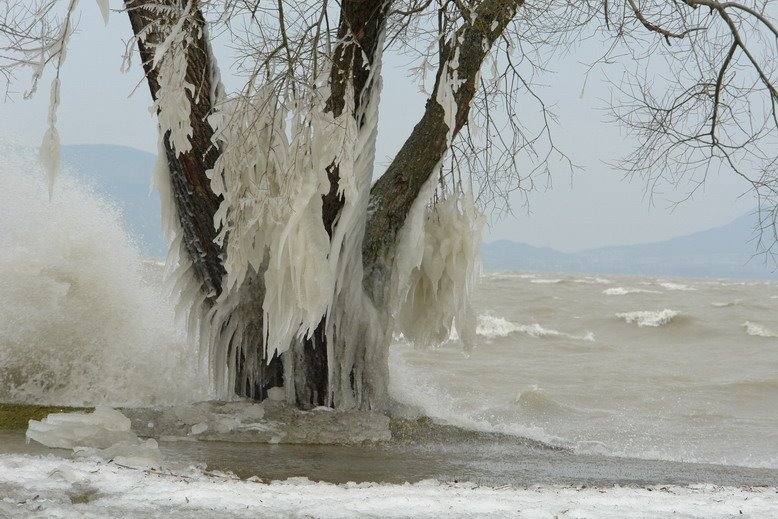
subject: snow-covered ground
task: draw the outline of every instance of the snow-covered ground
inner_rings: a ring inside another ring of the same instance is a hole
[[[0,455],[0,518],[39,517],[65,518],[142,517],[191,518],[222,517],[308,517],[335,518],[349,517],[426,518],[451,517],[572,518],[726,518],[739,517],[766,518],[778,516],[778,489],[771,487],[736,488],[707,485],[694,486],[608,487],[535,486],[527,488],[502,487],[492,488],[465,483],[444,483],[430,481],[401,485],[367,483],[338,485],[312,482],[302,477],[269,483],[238,479],[229,475],[209,473],[193,468],[170,471],[137,470],[92,458],[78,460],[13,454]]]

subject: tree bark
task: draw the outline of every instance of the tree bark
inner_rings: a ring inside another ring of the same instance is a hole
[[[479,70],[492,45],[500,36],[525,0],[485,0],[479,4],[474,13],[474,21],[463,26],[454,34],[443,49],[442,60],[431,97],[427,102],[425,112],[387,170],[371,188],[371,204],[375,209],[367,222],[363,252],[364,275],[363,286],[378,308],[384,305],[385,288],[390,274],[397,237],[413,204],[427,181],[441,162],[449,146],[448,140],[449,130],[444,118],[445,112],[437,98],[441,85],[441,75],[447,72],[447,63],[459,52],[458,79],[462,82],[454,93],[457,108],[455,128],[451,129],[453,139],[467,121],[470,106],[476,91],[476,84]]]
[[[206,23],[200,9],[194,9],[191,15],[192,22],[188,29],[192,43],[186,47],[186,81],[195,86],[195,91],[186,93],[191,104],[190,122],[192,130],[191,149],[184,151],[176,150],[167,134],[161,137],[170,173],[171,189],[175,202],[178,219],[183,233],[183,243],[205,299],[203,317],[222,293],[222,282],[225,271],[221,261],[222,248],[215,243],[217,231],[214,225],[214,215],[222,200],[212,192],[206,172],[212,169],[221,152],[212,142],[214,131],[206,119],[215,108],[212,104],[212,71],[214,64],[208,47]],[[241,338],[243,347],[232,343],[232,349],[237,349],[235,357],[235,391],[238,395],[262,400],[266,397],[268,388],[283,384],[283,368],[280,360],[276,355],[268,362],[264,355],[246,355],[248,347],[263,353],[263,329],[261,304],[264,287],[261,272],[251,278],[251,295],[244,289],[241,299],[242,304],[233,317],[243,319],[247,333]],[[146,6],[155,5],[184,7],[180,0],[126,0],[125,4],[134,33],[137,37],[150,27],[151,31],[138,41],[138,48],[152,99],[156,101],[160,90],[159,71],[153,67],[154,46],[162,43],[167,35],[164,31],[152,29],[169,25],[160,25],[162,15]]]

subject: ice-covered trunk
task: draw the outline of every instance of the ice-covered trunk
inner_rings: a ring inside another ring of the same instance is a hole
[[[347,110],[355,117],[358,131],[355,154],[349,167],[356,170],[350,173],[368,179],[372,178],[375,143],[383,34],[390,1],[365,2],[358,0],[346,0],[341,5],[338,33],[339,43],[335,49],[329,79],[330,94],[325,109],[337,118]],[[311,338],[305,339],[294,348],[295,380],[295,398],[299,405],[332,405],[330,378],[332,370],[334,347],[329,342],[334,338],[327,331],[327,321],[323,319]],[[333,247],[338,248],[338,241],[355,232],[354,226],[360,225],[343,212],[347,197],[351,197],[350,203],[355,204],[359,194],[344,188],[340,183],[341,165],[336,163],[327,168],[329,191],[323,197],[322,216],[325,229],[334,242]],[[340,225],[340,233],[335,227]]]
[[[214,333],[224,333],[229,326],[229,321],[214,322],[208,318],[214,303],[221,294],[225,271],[221,261],[222,248],[215,243],[214,216],[222,200],[212,190],[206,172],[212,169],[219,155],[219,150],[212,142],[214,131],[207,119],[213,111],[219,78],[207,38],[206,24],[200,11],[193,8],[186,18],[187,43],[184,47],[186,68],[184,81],[194,88],[184,92],[190,104],[189,122],[191,133],[185,146],[175,140],[169,131],[161,128],[160,149],[168,174],[169,190],[167,194],[174,202],[167,227],[175,241],[171,245],[180,262],[177,283],[182,292],[182,305],[189,305],[191,328],[200,320],[201,335],[215,332],[204,328],[210,323],[220,328]],[[243,354],[249,351],[262,352],[262,291],[261,275],[257,274],[253,284],[254,295],[244,290],[239,312],[248,333],[241,336],[242,345],[233,344],[231,355],[234,390],[240,395],[263,399],[267,388],[280,383],[284,376],[279,358],[267,363],[264,358]],[[136,38],[141,59],[153,100],[159,104],[161,86],[160,66],[155,66],[155,49],[165,44],[176,21],[165,17],[163,7],[184,9],[187,3],[177,0],[127,0],[125,5]]]

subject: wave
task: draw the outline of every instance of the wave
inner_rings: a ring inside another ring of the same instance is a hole
[[[778,335],[764,326],[760,324],[748,321],[747,321],[742,325],[745,329],[747,334],[751,336],[769,338],[774,338],[778,337]]]
[[[481,277],[488,279],[533,279],[537,278],[537,275],[533,274],[516,272],[496,271],[482,273]]]
[[[0,212],[0,294],[4,303],[4,315],[0,322],[0,401],[63,405],[151,405],[184,402],[209,398],[207,372],[200,363],[196,348],[174,322],[172,305],[153,287],[144,284],[140,258],[124,231],[117,211],[76,182],[64,176],[58,180],[51,202],[39,174],[40,168],[34,158],[6,153],[0,166],[0,189],[5,196]]]
[[[538,278],[533,278],[535,279],[530,279],[530,283],[539,284],[555,284],[562,283],[566,280],[559,278],[560,279]]]
[[[671,322],[680,314],[673,310],[667,309],[659,311],[637,311],[621,313],[616,314],[616,317],[623,319],[630,324],[635,323],[640,327],[657,327],[662,326]]]
[[[640,293],[651,293],[655,294],[660,292],[646,289],[627,287],[615,287],[613,288],[609,288],[603,291],[603,294],[608,295],[624,295]]]
[[[588,284],[609,284],[612,282],[609,280],[604,278],[594,277],[584,277],[586,278],[576,279],[573,281],[577,283]]]
[[[742,300],[738,299],[737,300],[725,302],[712,302],[710,305],[717,308],[723,308],[735,306],[740,304]]]
[[[519,392],[516,398],[516,404],[524,411],[537,417],[561,416],[566,414],[575,413],[576,410],[560,403],[552,398],[542,389],[538,386],[534,384]]]
[[[659,285],[668,290],[681,291],[693,291],[697,290],[697,289],[684,284],[668,282],[664,282]]]
[[[588,332],[583,335],[574,335],[543,327],[537,323],[530,325],[519,324],[511,322],[501,317],[497,317],[489,315],[480,315],[478,319],[477,334],[490,339],[501,337],[506,337],[514,333],[523,333],[537,338],[548,337],[559,337],[594,342],[595,338],[593,332]]]

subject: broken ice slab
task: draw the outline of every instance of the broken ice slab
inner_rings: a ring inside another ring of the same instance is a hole
[[[138,437],[130,429],[131,421],[120,412],[107,407],[97,407],[93,413],[57,413],[49,415],[41,421],[30,420],[26,436],[29,440],[33,440],[49,447],[71,449],[75,447],[93,447],[99,449],[105,449],[120,442],[138,442]]]

